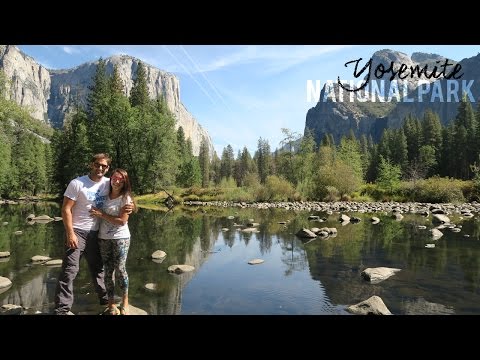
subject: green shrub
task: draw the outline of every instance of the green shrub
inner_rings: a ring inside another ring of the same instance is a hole
[[[293,200],[295,192],[293,185],[288,181],[282,178],[272,175],[267,177],[265,184],[267,191],[267,196],[270,201],[284,201]]]
[[[463,194],[464,181],[450,178],[432,177],[431,178],[418,181],[417,183],[416,196],[416,201],[422,202],[443,203],[449,202],[456,203],[465,202],[465,198]]]
[[[327,193],[324,199],[324,201],[336,201],[341,197],[337,188],[333,186],[326,186],[326,189]]]

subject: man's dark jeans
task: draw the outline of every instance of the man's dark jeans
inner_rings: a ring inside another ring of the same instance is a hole
[[[60,314],[69,312],[73,304],[74,299],[73,290],[73,282],[78,273],[82,256],[85,255],[95,289],[101,304],[107,304],[108,300],[105,289],[104,280],[103,265],[99,249],[98,240],[98,231],[88,231],[73,228],[78,240],[78,249],[66,248],[62,265],[62,270],[57,283],[55,295],[55,305],[54,314]]]

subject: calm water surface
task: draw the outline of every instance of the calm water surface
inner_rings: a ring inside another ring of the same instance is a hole
[[[142,209],[129,220],[132,239],[127,265],[130,281],[130,303],[153,315],[174,314],[305,315],[348,314],[344,308],[378,294],[393,314],[480,314],[480,223],[477,216],[468,220],[450,215],[452,222],[463,225],[461,233],[453,233],[446,229],[442,238],[432,241],[428,230],[417,230],[417,224],[432,228],[431,219],[408,213],[401,222],[387,216],[375,214],[382,221],[374,226],[369,221],[371,214],[354,214],[362,219],[361,223],[342,226],[337,220],[339,215],[314,212],[297,212],[281,210],[231,209],[212,208],[184,210],[177,208],[171,212]],[[0,260],[0,276],[9,278],[14,285],[0,294],[0,304],[16,304],[29,308],[28,312],[52,312],[56,281],[60,268],[29,264],[33,255],[47,255],[53,258],[61,258],[63,251],[63,222],[29,225],[26,220],[28,214],[60,216],[60,208],[58,204],[0,205],[0,251],[11,251],[10,258]],[[78,314],[97,314],[99,309],[84,259],[74,285],[75,299],[72,311]],[[399,273],[380,283],[371,285],[360,277],[362,269],[379,266],[401,268]],[[316,239],[308,243],[294,235],[300,228],[337,227],[339,235],[324,240]],[[187,264],[195,266],[195,271],[179,275],[167,273],[167,267],[174,264]],[[234,224],[247,224],[252,219],[259,224],[257,233],[242,233]],[[164,250],[168,255],[162,263],[156,263],[150,259],[155,250]],[[327,217],[327,222],[320,223],[307,220],[309,214]],[[261,265],[247,265],[254,258],[264,259]],[[155,284],[155,291],[145,289],[145,284]],[[435,248],[425,248],[426,243],[435,243]],[[281,221],[288,221],[287,225],[277,224]],[[23,232],[19,235],[13,234],[19,230]]]

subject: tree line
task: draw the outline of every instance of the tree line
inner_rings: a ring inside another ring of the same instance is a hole
[[[446,126],[442,126],[439,115],[428,109],[421,119],[409,114],[399,129],[385,129],[378,144],[364,134],[358,140],[352,131],[336,144],[332,134],[325,134],[318,145],[309,129],[302,135],[282,128],[283,140],[273,152],[268,140],[260,137],[253,155],[245,147],[235,155],[231,145],[225,146],[220,157],[216,153],[210,154],[206,138],[201,142],[199,156],[193,156],[191,143],[180,126],[176,131],[174,115],[169,111],[164,97],[149,99],[146,70],[143,64],[139,61],[135,74],[133,86],[128,96],[115,65],[111,74],[107,74],[105,61],[100,58],[85,105],[78,103],[71,113],[66,114],[63,129],[53,129],[29,116],[28,111],[6,98],[7,80],[0,71],[0,195],[5,198],[45,193],[61,195],[71,179],[88,171],[87,166],[92,153],[108,152],[113,158],[112,168],[120,167],[128,169],[136,194],[157,193],[167,186],[186,188],[247,188],[255,200],[278,200],[282,199],[331,200],[346,198],[371,182],[386,191],[393,191],[401,180],[415,183],[424,178],[440,177],[479,181],[480,127],[480,109],[474,110],[465,97],[459,105],[457,115]]]

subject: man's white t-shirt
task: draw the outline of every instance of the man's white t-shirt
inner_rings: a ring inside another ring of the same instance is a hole
[[[114,224],[106,220],[102,219],[98,236],[101,239],[112,239],[129,238],[130,234],[128,225],[128,221],[125,225],[120,225]],[[132,201],[131,196],[128,195],[124,196],[120,196],[114,199],[107,198],[103,205],[102,211],[109,215],[117,217],[120,213],[122,207],[126,204],[130,203]]]
[[[92,216],[89,212],[92,206],[98,208],[102,208],[104,203],[108,196],[110,189],[109,178],[103,176],[99,182],[92,181],[87,174],[74,179],[70,182],[64,194],[64,196],[76,202],[72,209],[72,217],[73,227],[84,230],[93,230],[95,231],[99,229],[100,219]]]

